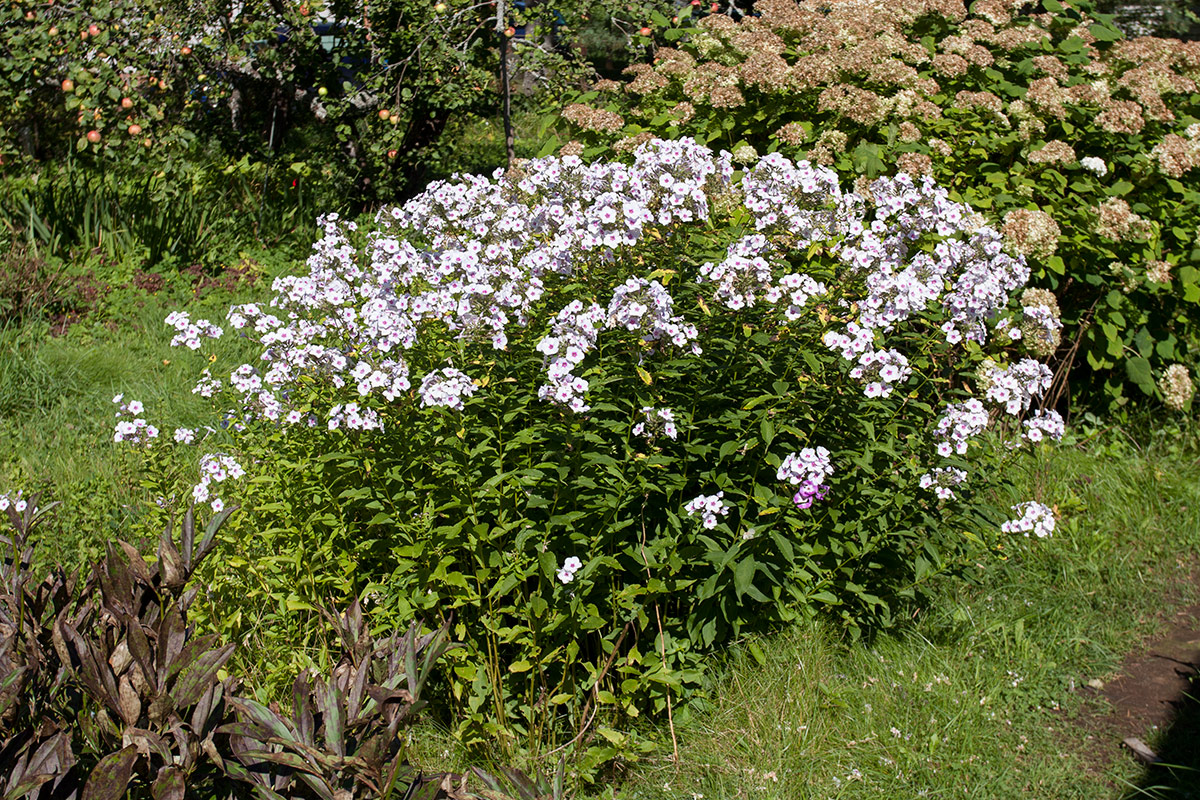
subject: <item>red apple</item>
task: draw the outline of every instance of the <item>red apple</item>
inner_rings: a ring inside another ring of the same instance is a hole
[[[510,25],[504,32],[505,36],[511,38],[516,35],[516,29]]]
[[[185,56],[189,56],[192,52],[192,48],[187,46],[183,46],[180,51],[181,55]]]
[[[26,21],[33,21],[35,18],[35,14],[31,11],[27,11],[24,17]]]
[[[390,115],[390,111],[387,109],[381,109],[378,113],[379,119],[383,120],[387,120]]]
[[[94,24],[90,24],[87,30],[89,36],[97,36],[100,34],[100,30],[98,26]]]
[[[646,25],[639,30],[639,34],[644,37],[650,37],[653,32],[651,28]]]
[[[127,110],[132,108],[134,104],[131,98],[127,97],[121,98],[120,104],[122,108]]]
[[[63,91],[69,93],[74,91],[75,86],[74,82],[70,79],[66,79],[61,82],[61,87]]]
[[[88,32],[85,30],[81,31],[80,32],[80,36],[81,40],[86,40],[88,37]]]
[[[389,159],[395,159],[398,155],[398,150],[394,149],[387,150],[387,155]]]
[[[710,7],[710,11],[713,13],[717,13],[719,10],[719,4],[715,2],[713,3],[712,3]]]
[[[86,139],[93,144],[101,142],[101,133],[97,130],[93,129],[86,132]]]
[[[56,26],[52,26],[48,31],[48,36],[54,37],[58,35],[59,31]]]
[[[142,130],[141,126],[135,123],[130,125],[127,130],[131,136],[137,136],[141,134]]]

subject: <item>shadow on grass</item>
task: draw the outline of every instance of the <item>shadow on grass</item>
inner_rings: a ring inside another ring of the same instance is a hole
[[[1139,783],[1123,795],[1123,800],[1138,800],[1148,798],[1161,798],[1165,800],[1182,800],[1186,798],[1200,798],[1200,672],[1200,655],[1188,661],[1179,660],[1177,666],[1179,674],[1188,676],[1190,686],[1175,703],[1175,716],[1169,727],[1157,741],[1156,753],[1161,762],[1147,766]]]

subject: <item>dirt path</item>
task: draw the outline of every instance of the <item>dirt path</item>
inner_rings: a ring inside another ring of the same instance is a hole
[[[1098,688],[1090,687],[1084,690],[1107,701],[1107,711],[1100,703],[1081,719],[1094,738],[1096,766],[1105,772],[1118,759],[1132,759],[1138,756],[1123,742],[1131,736],[1148,746],[1159,763],[1149,763],[1136,790],[1129,790],[1125,798],[1145,797],[1200,798],[1200,610],[1200,604],[1180,610],[1169,620],[1167,629],[1125,660],[1120,668],[1119,676]]]

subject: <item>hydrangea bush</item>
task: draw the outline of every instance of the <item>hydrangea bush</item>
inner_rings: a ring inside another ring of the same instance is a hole
[[[653,50],[652,62],[630,66],[625,82],[602,80],[569,102],[563,114],[571,141],[549,145],[590,157],[627,150],[650,137],[688,136],[730,149],[737,164],[749,166],[770,151],[834,166],[843,174],[857,173],[864,183],[895,167],[917,176],[930,175],[999,228],[1009,248],[1029,258],[1034,284],[1053,293],[1056,304],[1041,303],[1046,312],[1061,310],[1064,332],[1054,335],[1055,397],[1068,390],[1086,404],[1115,405],[1150,396],[1177,406],[1162,388],[1167,375],[1194,364],[1200,331],[1200,89],[1200,43],[1150,37],[1126,38],[1088,2],[1011,0],[933,0],[899,3],[846,1],[803,5],[791,0],[760,0],[746,17],[712,14],[659,31],[666,44]]]
[[[976,546],[1000,543],[1003,518],[990,511],[998,461],[1024,442],[1061,437],[1061,418],[1038,407],[1051,374],[1014,332],[1026,323],[1020,296],[1030,267],[1004,250],[1002,236],[928,177],[881,177],[862,194],[847,190],[832,170],[772,154],[740,174],[729,157],[686,139],[644,142],[628,163],[545,157],[487,177],[457,176],[362,225],[328,215],[305,274],[280,278],[271,303],[235,306],[222,327],[174,313],[169,321],[205,366],[195,391],[214,400],[226,449],[215,453],[211,434],[159,438],[153,447],[192,446],[206,455],[191,497],[247,508],[229,527],[234,567],[210,575],[210,603],[261,602],[257,581],[275,569],[291,591],[270,600],[299,608],[329,594],[362,595],[382,618],[445,617],[464,647],[452,654],[445,675],[463,736],[536,750],[589,727],[678,705],[701,684],[703,654],[743,633],[826,608],[852,626],[888,620],[898,601]],[[254,341],[260,354],[255,364],[220,361],[231,334]],[[1007,529],[1028,531],[1029,505]],[[1039,536],[1053,528],[1052,514],[1034,523]]]

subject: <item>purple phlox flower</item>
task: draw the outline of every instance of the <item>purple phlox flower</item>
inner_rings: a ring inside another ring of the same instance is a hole
[[[1056,522],[1055,514],[1053,509],[1036,501],[1026,501],[1013,506],[1012,510],[1020,515],[1017,519],[1007,521],[1001,525],[1001,532],[1006,533],[1014,533],[1021,532],[1027,537],[1032,533],[1039,538],[1045,538],[1051,536],[1055,530]]]

